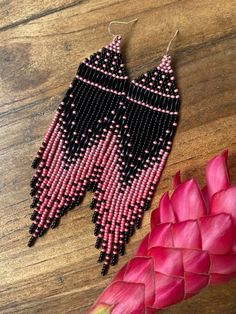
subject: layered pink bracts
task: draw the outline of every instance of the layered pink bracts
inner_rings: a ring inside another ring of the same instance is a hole
[[[174,178],[174,191],[171,197],[166,192],[161,198],[159,207],[152,212],[151,221],[151,231],[142,241],[135,255],[118,273],[110,284],[100,296],[88,313],[97,314],[111,313],[116,314],[130,314],[155,313],[159,310],[191,297],[205,287],[226,282],[236,276],[236,185],[230,185],[227,163],[227,150],[208,162],[206,169],[206,184],[201,191],[194,178],[181,183],[179,172]]]

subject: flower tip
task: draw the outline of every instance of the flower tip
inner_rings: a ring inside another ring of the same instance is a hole
[[[169,192],[167,191],[165,192],[164,192],[161,198],[162,199],[168,199],[169,201]]]
[[[228,159],[228,149],[226,149],[222,152],[222,156],[224,156],[226,163]]]
[[[160,200],[159,206],[160,220],[161,223],[174,223],[176,219],[175,218],[175,217],[172,205],[170,200],[169,193],[167,192],[165,193],[164,193]]]
[[[215,163],[219,163],[221,161],[222,163],[222,161],[226,163],[227,163],[228,157],[228,149],[223,150],[221,153],[220,153],[212,158],[207,162],[207,167],[205,168],[207,168],[213,164],[214,165]],[[223,160],[222,158],[223,156]]]
[[[219,191],[227,189],[230,185],[229,173],[227,165],[228,154],[228,150],[224,150],[221,154],[217,155],[210,160],[208,161],[206,169],[206,177],[207,185],[209,193],[210,200],[212,196]]]
[[[178,186],[174,191],[171,197],[171,203],[173,207],[174,212],[178,221],[181,221],[189,219],[196,219],[206,214],[207,210],[204,202],[203,197],[198,184],[194,178],[185,181]]]
[[[193,178],[191,178],[181,183],[178,187],[179,188],[181,189],[179,190],[186,191],[189,189],[188,193],[189,192],[191,192],[191,189],[195,188],[199,188],[198,182]]]
[[[181,172],[179,171],[177,172],[176,173],[173,178],[173,188],[176,189],[181,183]]]

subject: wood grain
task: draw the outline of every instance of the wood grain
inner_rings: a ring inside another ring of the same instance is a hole
[[[146,213],[142,228],[135,234],[127,248],[127,253],[105,278],[100,277],[100,266],[96,263],[98,252],[94,247],[93,225],[90,223],[91,213],[88,206],[92,194],[87,195],[82,205],[67,215],[57,230],[51,231],[37,242],[36,246],[30,249],[26,246],[30,212],[29,182],[33,173],[30,165],[51,119],[81,60],[111,41],[106,27],[110,21],[120,19],[129,20],[137,16],[140,20],[133,26],[117,26],[115,30],[123,34],[123,55],[131,77],[135,77],[158,64],[170,38],[177,28],[181,31],[171,48],[179,87],[181,94],[181,117],[173,148],[151,207],[153,209],[164,191],[171,188],[171,179],[177,170],[181,169],[185,178],[193,176],[203,184],[204,178],[204,167],[208,159],[225,148],[229,148],[229,162],[232,180],[236,183],[236,71],[236,1],[170,0],[122,0],[118,1],[104,0],[37,1],[29,0],[1,0],[0,5],[0,72],[1,76],[0,87],[0,193],[0,313],[85,313],[116,272],[132,255],[141,239],[149,231],[149,221],[151,210]],[[202,291],[199,295],[180,304],[167,309],[162,313],[227,314],[236,314],[236,280],[227,284]]]

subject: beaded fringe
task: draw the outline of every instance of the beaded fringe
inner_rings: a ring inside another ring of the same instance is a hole
[[[55,228],[63,215],[81,203],[87,190],[93,191],[94,195],[90,206],[94,211],[92,220],[95,224],[95,234],[97,238],[95,246],[101,250],[99,261],[103,262],[102,275],[106,274],[109,266],[117,263],[119,253],[123,255],[125,251],[125,244],[140,225],[144,211],[148,209],[156,186],[171,148],[173,138],[177,124],[179,105],[179,97],[171,67],[171,61],[170,56],[164,56],[159,66],[130,82],[121,57],[120,50],[121,37],[116,36],[112,43],[95,53],[80,64],[76,75],[67,92],[59,106],[35,159],[32,166],[37,169],[31,183],[33,201],[31,207],[35,209],[30,219],[34,221],[30,228],[31,237],[27,245],[32,246],[38,237],[43,235],[50,227]]]

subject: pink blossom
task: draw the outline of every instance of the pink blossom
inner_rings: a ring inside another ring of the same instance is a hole
[[[230,183],[227,165],[227,150],[208,162],[206,169],[206,185],[201,189],[193,178],[182,183],[179,171],[174,178],[174,190],[170,198],[167,192],[162,197],[158,207],[151,214],[151,232],[144,237],[137,250],[134,257],[120,270],[110,284],[100,296],[89,311],[90,314],[103,314],[107,313],[118,314],[130,314],[155,313],[159,310],[184,300],[196,294],[205,287],[226,282],[236,276],[236,186]]]

